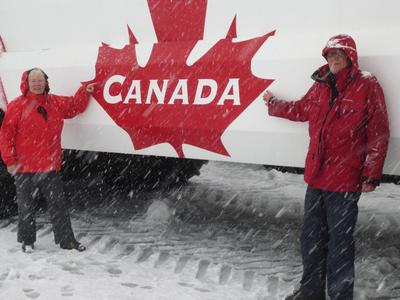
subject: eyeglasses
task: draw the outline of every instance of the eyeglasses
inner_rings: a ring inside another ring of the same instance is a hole
[[[330,50],[327,54],[327,58],[331,58],[335,56],[341,57],[345,57],[346,55],[344,51],[342,50]]]

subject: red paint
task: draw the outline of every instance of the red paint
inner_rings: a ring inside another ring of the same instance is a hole
[[[1,36],[0,37],[0,53],[6,52],[6,48]]]
[[[8,103],[7,97],[6,95],[2,81],[1,76],[0,78],[0,100],[4,101],[4,102],[7,107]],[[6,50],[6,49],[3,41],[1,35],[0,38],[0,54],[7,51]]]

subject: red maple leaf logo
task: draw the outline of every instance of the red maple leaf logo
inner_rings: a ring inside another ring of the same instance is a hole
[[[230,156],[220,138],[226,129],[273,81],[255,77],[251,72],[251,59],[262,45],[274,32],[246,41],[232,42],[232,38],[236,37],[236,16],[225,38],[218,41],[211,49],[192,65],[187,65],[187,59],[197,42],[203,38],[207,0],[173,2],[173,1],[147,0],[158,40],[153,47],[149,61],[145,67],[139,66],[136,55],[135,45],[137,41],[129,27],[129,43],[122,49],[115,49],[105,44],[100,47],[96,67],[96,76],[93,81],[100,83],[101,88],[96,91],[93,96],[117,124],[129,134],[136,150],[162,143],[170,143],[180,157],[185,157],[181,146],[188,144],[224,155]]]

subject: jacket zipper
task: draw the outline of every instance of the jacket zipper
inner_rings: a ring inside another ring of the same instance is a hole
[[[320,133],[319,131],[318,147],[318,151],[317,153],[319,157],[322,151],[322,134],[327,118],[335,103],[339,95],[339,93],[336,87],[336,79],[334,75],[332,74],[329,81],[327,82],[331,89],[331,99],[329,104],[329,108],[326,113],[322,123]]]
[[[328,116],[334,105],[336,101],[335,99],[335,101],[331,101],[330,105],[329,103],[329,108],[325,115],[325,116],[322,123],[320,133],[319,131],[318,148],[318,153],[317,151],[318,156],[320,156],[322,147],[322,133]]]

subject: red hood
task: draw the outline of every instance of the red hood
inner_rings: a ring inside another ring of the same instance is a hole
[[[26,95],[29,89],[29,87],[27,79],[29,71],[27,70],[28,71],[24,71],[22,75],[20,85],[20,89],[23,95]]]
[[[27,81],[29,73],[32,69],[28,70],[27,70],[22,73],[20,85],[20,89],[22,93],[22,94],[26,96],[29,90],[28,79]],[[44,94],[48,94],[50,89],[49,86],[48,81],[48,77],[46,73],[44,73],[43,70],[40,71],[43,72],[46,80],[46,86]]]
[[[354,68],[358,69],[358,56],[355,42],[351,36],[344,34],[340,34],[330,38],[322,51],[322,56],[326,57],[329,50],[334,49],[339,49],[343,51],[344,51],[351,61]]]

